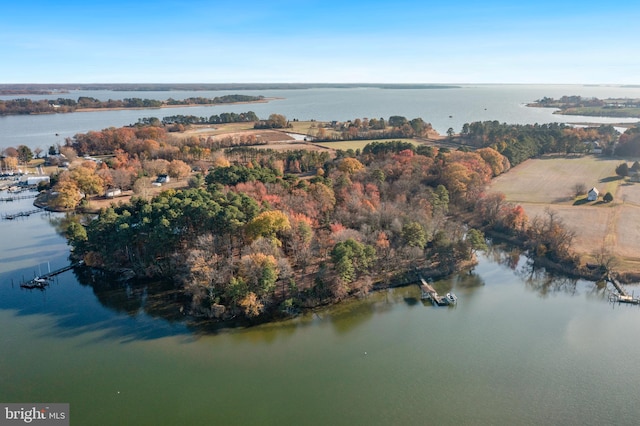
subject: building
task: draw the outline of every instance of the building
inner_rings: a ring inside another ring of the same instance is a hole
[[[595,201],[597,200],[599,195],[599,190],[598,192],[597,188],[594,187],[590,189],[587,196],[587,201]]]
[[[170,182],[170,178],[168,175],[164,174],[159,174],[155,182],[158,183],[163,184],[168,183]]]
[[[117,188],[110,188],[112,189],[108,189],[105,193],[105,197],[108,198],[113,198],[121,195],[122,193],[121,189]]]

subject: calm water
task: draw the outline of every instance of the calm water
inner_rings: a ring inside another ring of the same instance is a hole
[[[164,100],[170,97],[181,99],[193,96],[212,97],[233,93],[282,98],[268,103],[161,109],[90,112],[34,116],[18,116],[0,117],[0,148],[24,144],[34,149],[38,147],[44,149],[78,133],[102,129],[113,126],[118,127],[135,123],[142,117],[161,117],[181,114],[207,117],[224,112],[242,112],[253,110],[260,118],[266,118],[273,113],[284,114],[288,119],[310,120],[335,120],[342,121],[362,117],[387,119],[390,115],[402,115],[408,118],[422,117],[443,135],[449,127],[459,132],[465,122],[496,120],[501,122],[525,124],[556,122],[594,122],[603,123],[634,122],[638,119],[618,119],[553,115],[553,109],[528,108],[523,105],[546,96],[558,98],[564,95],[577,95],[602,98],[613,97],[640,98],[640,88],[629,88],[610,86],[550,85],[466,85],[455,89],[401,89],[397,90],[369,88],[244,91],[213,91],[193,92],[177,91],[145,92],[76,91],[59,96],[76,99],[80,96],[90,96],[102,100],[138,97]],[[55,96],[30,96],[35,99],[50,98]],[[0,99],[12,99],[16,96],[4,96]]]
[[[608,304],[605,292],[590,282],[549,279],[529,274],[524,258],[517,260],[498,250],[483,258],[474,272],[435,283],[440,291],[454,290],[460,299],[457,308],[436,308],[421,304],[417,285],[372,294],[365,300],[347,303],[293,320],[246,329],[208,333],[181,320],[176,305],[164,310],[154,302],[172,298],[161,286],[129,287],[113,282],[83,284],[72,271],[61,274],[46,292],[20,290],[17,284],[22,276],[29,277],[47,268],[46,261],[54,268],[66,264],[67,246],[49,221],[57,216],[38,215],[22,220],[0,222],[0,384],[0,402],[70,402],[72,425],[280,424],[411,424],[492,425],[532,424],[637,424],[640,365],[636,359],[640,349],[640,308]],[[1,212],[17,211],[30,205],[26,202],[0,204]]]
[[[365,300],[348,303],[289,321],[247,329],[211,332],[183,321],[169,289],[157,283],[134,287],[108,281],[93,283],[71,271],[61,274],[46,292],[21,290],[19,280],[67,264],[68,247],[49,221],[61,216],[53,214],[0,223],[0,402],[70,402],[72,425],[151,424],[155,425],[238,424],[453,424],[533,424],[636,424],[640,414],[639,391],[640,308],[608,304],[604,290],[589,282],[551,279],[529,274],[525,259],[515,260],[498,250],[483,258],[473,273],[435,283],[440,291],[455,290],[460,304],[453,310],[422,305],[416,285],[373,294]],[[578,119],[552,115],[550,110],[524,108],[523,103],[543,97],[564,95],[640,97],[640,89],[570,86],[467,86],[461,89],[435,90],[329,89],[266,91],[259,94],[286,98],[264,104],[140,111],[125,111],[0,118],[0,146],[48,146],[78,132],[133,123],[140,117],[179,114],[205,115],[253,110],[263,117],[276,112],[298,119],[341,120],[357,117],[422,116],[443,133],[449,126],[458,130],[464,122],[487,119],[523,123]],[[67,96],[185,98],[194,93],[146,93],[82,92]],[[0,204],[0,214],[30,209],[31,200]],[[229,92],[197,92],[199,96],[215,96]]]

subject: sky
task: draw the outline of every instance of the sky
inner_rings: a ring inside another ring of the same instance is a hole
[[[146,1],[125,0],[41,1],[19,0],[4,2],[0,14],[0,84],[23,83],[435,83],[594,84],[640,84],[640,3],[636,0],[536,0],[483,1],[473,0],[408,1],[262,0]]]

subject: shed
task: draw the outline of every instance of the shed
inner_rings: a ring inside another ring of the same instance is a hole
[[[595,201],[597,200],[599,195],[599,190],[598,192],[597,188],[594,187],[590,189],[587,196],[587,201]]]

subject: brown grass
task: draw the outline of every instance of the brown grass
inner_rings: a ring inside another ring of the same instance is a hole
[[[604,250],[617,257],[616,269],[622,272],[636,271],[640,265],[640,202],[640,183],[634,184],[626,183],[615,175],[615,168],[624,160],[587,156],[582,157],[560,157],[529,160],[497,178],[492,183],[491,190],[504,193],[508,201],[519,204],[524,208],[530,218],[544,215],[546,208],[553,210],[576,235],[573,248],[585,262],[595,262],[596,256]],[[583,183],[588,189],[595,186],[600,191],[600,201],[592,202],[581,201],[583,197],[575,197],[574,189],[575,183]],[[614,200],[611,204],[602,203],[601,198],[607,191],[614,195]]]

